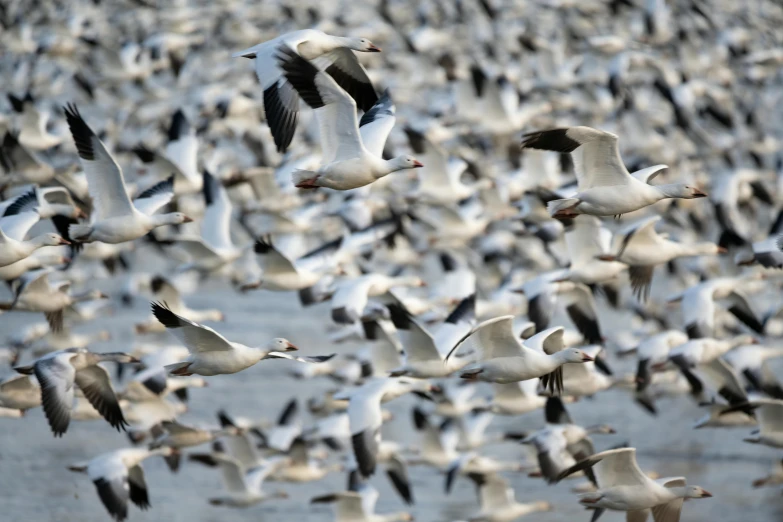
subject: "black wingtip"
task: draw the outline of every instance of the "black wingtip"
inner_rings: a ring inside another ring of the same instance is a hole
[[[178,328],[182,326],[178,316],[164,305],[156,302],[151,302],[151,309],[153,314],[158,320],[162,324],[167,328]]]
[[[523,135],[523,139],[521,144],[521,148],[528,148],[542,150],[554,151],[564,153],[569,153],[579,147],[580,143],[566,135],[570,128],[558,128],[549,130],[533,132]]]
[[[173,115],[167,134],[169,142],[176,141],[190,132],[191,128],[190,122],[188,120],[182,109],[178,109]]]
[[[148,148],[143,144],[139,144],[139,145],[133,148],[132,151],[143,163],[149,163],[153,162],[155,158],[155,154],[152,150]]]
[[[80,158],[90,161],[95,160],[95,153],[92,142],[92,138],[97,136],[86,123],[80,114],[76,104],[69,103],[63,108],[67,122]]]

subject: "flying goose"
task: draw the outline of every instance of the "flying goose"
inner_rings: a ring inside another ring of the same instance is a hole
[[[464,367],[459,377],[470,379],[502,384],[543,377],[542,384],[553,393],[562,392],[562,365],[568,363],[583,363],[594,359],[576,348],[563,348],[563,327],[551,328],[535,335],[522,344],[514,333],[513,326],[514,317],[509,315],[493,318],[480,323],[451,350],[446,357],[446,361],[463,345],[473,345],[481,354],[481,361]]]
[[[759,428],[752,433],[751,436],[743,439],[745,442],[764,445],[774,448],[783,448],[783,401],[777,400],[766,399],[764,400],[756,400],[742,404],[741,403],[725,410],[725,414],[734,411],[744,411],[750,408],[754,412],[758,422]]]
[[[356,102],[327,74],[320,71],[312,64],[295,53],[284,47],[279,50],[277,58],[288,80],[307,103],[314,109],[322,109],[315,113],[321,125],[321,140],[323,152],[322,165],[317,171],[298,170],[292,174],[294,185],[300,188],[310,188],[325,187],[337,190],[348,190],[368,185],[392,172],[424,166],[412,157],[405,155],[388,160],[382,159],[381,154],[385,141],[395,122],[393,102],[387,92],[357,123]]]
[[[70,192],[65,187],[34,187],[28,191],[14,198],[0,204],[0,208],[3,208],[3,217],[30,211],[37,211],[41,219],[49,219],[55,216],[61,216],[72,219],[76,219],[86,217],[84,211],[75,204]]]
[[[713,255],[725,253],[726,249],[710,242],[695,243],[689,244],[672,241],[656,232],[655,225],[660,220],[660,216],[653,216],[631,225],[621,232],[619,242],[619,249],[613,254],[609,254],[598,256],[601,260],[613,262],[619,261],[628,265],[631,286],[636,296],[641,300],[648,300],[655,266],[667,263],[675,258],[690,256]]]
[[[90,224],[74,224],[69,227],[70,240],[84,243],[96,241],[113,244],[134,240],[145,235],[155,228],[164,225],[175,225],[191,222],[192,219],[180,213],[152,215],[158,210],[168,203],[173,196],[173,176],[157,184],[143,192],[132,203],[128,196],[122,171],[100,140],[82,118],[77,108],[73,105],[68,105],[65,109],[66,118],[77,149],[82,166],[87,177],[93,208]]]
[[[41,406],[42,401],[41,396],[41,391],[37,381],[28,375],[9,374],[0,383],[0,407],[17,410],[23,412],[27,410]]]
[[[40,151],[44,151],[52,148],[62,143],[64,136],[52,134],[47,130],[47,125],[50,115],[37,109],[35,105],[35,101],[29,91],[24,98],[19,98],[9,93],[8,99],[15,112],[21,114],[21,126],[18,139],[21,144],[31,150]]]
[[[584,214],[599,216],[615,216],[635,211],[667,198],[679,198],[688,199],[706,197],[705,192],[685,184],[674,184],[654,186],[647,183],[668,166],[660,165],[646,168],[630,174],[625,167],[619,152],[617,135],[588,127],[580,126],[533,132],[523,136],[522,147],[570,153],[574,163],[580,191],[572,197],[550,201],[547,207],[553,217],[564,218]]]
[[[127,518],[129,500],[138,506],[141,510],[146,510],[150,508],[149,495],[143,469],[140,464],[146,459],[155,456],[168,456],[175,452],[172,448],[165,447],[160,449],[128,448],[114,451],[100,455],[86,462],[70,465],[68,469],[75,472],[86,473],[95,485],[98,495],[108,512],[116,521],[121,522]]]
[[[476,485],[479,501],[480,511],[468,518],[469,522],[487,521],[494,522],[509,522],[532,513],[554,510],[553,506],[549,502],[541,501],[526,504],[518,502],[515,497],[515,493],[506,479],[495,473],[469,473],[469,477]]]
[[[582,494],[579,502],[586,507],[595,509],[599,514],[593,516],[593,521],[606,509],[629,512],[651,509],[657,522],[673,522],[678,520],[684,498],[707,498],[713,496],[699,486],[687,486],[683,477],[653,480],[643,473],[636,462],[636,448],[621,448],[607,451],[592,455],[559,474],[558,481],[573,473],[591,468],[597,479],[598,491]]]
[[[164,368],[173,375],[186,376],[194,374],[206,376],[235,373],[250,367],[263,359],[281,358],[310,363],[316,363],[328,360],[335,355],[306,357],[288,355],[286,352],[298,350],[295,346],[285,339],[277,338],[269,342],[266,348],[252,347],[229,341],[213,329],[196,323],[176,314],[164,305],[152,302],[151,308],[154,316],[178,339],[188,348],[190,354],[185,361],[168,365]]]
[[[166,278],[160,275],[155,275],[150,282],[150,286],[153,296],[156,300],[165,304],[169,310],[183,317],[185,317],[195,322],[212,321],[222,322],[226,317],[223,312],[217,309],[193,309],[186,305],[182,298],[180,291]],[[161,332],[165,331],[165,326],[157,320],[154,316],[150,316],[146,322],[135,324],[135,329],[136,333],[140,333]]]
[[[224,454],[216,453],[214,455],[223,473],[223,480],[225,487],[225,493],[221,496],[210,498],[209,503],[214,506],[223,506],[241,508],[246,508],[272,498],[288,498],[287,494],[281,491],[269,494],[263,490],[263,483],[277,468],[282,462],[281,458],[270,459],[255,467],[245,470],[241,463],[235,459]]]
[[[134,358],[122,352],[108,353],[93,353],[84,348],[72,348],[47,354],[30,365],[14,367],[17,372],[27,375],[35,374],[40,385],[43,408],[49,424],[55,437],[60,437],[67,431],[73,406],[75,385],[79,387],[87,399],[113,427],[124,430],[127,425],[113,390],[107,371],[97,364],[107,361],[122,363],[139,362]]]
[[[14,264],[27,258],[40,248],[47,246],[67,245],[71,243],[59,235],[52,233],[45,233],[28,240],[24,240],[30,229],[42,218],[37,210],[28,210],[18,214],[8,215],[0,218],[0,268]]]
[[[5,172],[4,179],[4,186],[13,186],[31,183],[40,184],[50,182],[56,175],[55,169],[19,142],[16,135],[9,131],[5,133],[0,150],[0,164]]]
[[[366,112],[376,103],[377,97],[365,70],[351,51],[368,52],[380,52],[380,49],[365,38],[341,37],[326,34],[318,30],[308,29],[287,33],[268,41],[232,54],[233,57],[243,57],[255,60],[255,71],[263,90],[264,106],[266,117],[278,151],[285,152],[290,144],[295,132],[298,119],[299,100],[277,59],[277,54],[283,49],[288,53],[307,61],[322,58],[329,63],[324,72],[331,76],[333,82],[351,96],[356,101],[352,104]]]

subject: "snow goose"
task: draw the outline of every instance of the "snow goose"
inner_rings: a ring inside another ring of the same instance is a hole
[[[333,355],[325,356],[305,357],[288,355],[286,352],[298,350],[295,346],[285,339],[277,338],[269,342],[266,348],[252,347],[229,341],[213,329],[196,323],[176,314],[160,303],[152,303],[152,314],[178,339],[189,349],[190,355],[185,361],[168,365],[164,368],[173,375],[188,376],[194,374],[206,376],[235,373],[250,367],[263,359],[282,358],[301,362],[316,363],[330,359]]]
[[[44,412],[55,437],[60,437],[66,432],[69,424],[74,396],[74,386],[78,386],[89,401],[111,425],[119,430],[127,425],[111,385],[108,373],[98,363],[108,361],[123,363],[138,362],[134,358],[124,353],[93,353],[84,348],[73,348],[47,354],[30,365],[14,367],[17,372],[27,375],[35,374],[41,388],[41,396]]]
[[[296,437],[290,446],[287,459],[281,464],[273,475],[273,479],[279,481],[302,483],[320,480],[332,471],[342,471],[343,467],[341,464],[331,465],[327,465],[318,460],[311,458],[308,454],[308,442],[301,437]]]
[[[269,494],[262,489],[264,481],[275,471],[283,460],[278,458],[265,461],[260,465],[249,469],[245,471],[241,463],[235,459],[226,455],[215,454],[223,474],[223,480],[226,491],[222,496],[210,498],[209,503],[214,506],[223,506],[239,508],[245,508],[273,498],[289,498],[285,492],[280,491]]]
[[[353,452],[360,473],[365,477],[373,475],[376,468],[381,440],[380,430],[383,420],[381,403],[395,398],[412,391],[430,391],[434,387],[425,381],[400,378],[377,378],[368,381],[361,386],[346,393],[349,400],[348,411]]]
[[[743,440],[748,443],[759,444],[775,448],[783,448],[783,401],[777,400],[766,399],[764,400],[758,400],[743,404],[739,404],[726,410],[726,414],[737,410],[745,410],[749,408],[753,410],[758,421],[759,429]]]
[[[532,513],[550,511],[555,508],[548,502],[541,501],[525,504],[517,501],[513,490],[506,479],[494,473],[489,474],[479,473],[470,473],[469,476],[476,486],[478,493],[480,509],[478,513],[472,515],[468,518],[469,522],[487,521],[494,522],[509,522]]]
[[[707,498],[713,496],[699,486],[687,486],[684,478],[672,478],[653,480],[643,473],[636,462],[636,448],[621,448],[601,452],[579,462],[559,475],[558,480],[576,472],[592,468],[597,480],[599,490],[581,495],[580,503],[599,512],[598,517],[605,509],[630,512],[651,509],[655,520],[662,522],[673,522],[678,520],[684,498]]]
[[[176,240],[176,245],[184,249],[191,256],[191,262],[184,265],[179,270],[197,269],[201,272],[207,272],[217,270],[237,260],[242,254],[244,249],[237,247],[232,241],[230,229],[233,208],[226,191],[222,184],[206,170],[203,175],[203,192],[206,206],[201,224],[201,238],[180,238]]]
[[[336,503],[335,522],[405,522],[412,521],[413,517],[408,512],[401,512],[381,515],[375,513],[375,507],[380,493],[371,486],[366,484],[361,486],[358,491],[346,491],[318,496],[310,500],[310,504],[327,503]]]
[[[171,448],[150,449],[142,448],[125,448],[100,455],[87,462],[72,465],[67,468],[75,472],[85,472],[95,485],[98,495],[110,515],[119,522],[127,518],[129,500],[143,510],[150,509],[149,494],[141,464],[145,459],[155,456],[168,456],[174,452]]]
[[[402,366],[392,370],[390,374],[392,377],[407,376],[415,378],[436,378],[445,377],[460,369],[465,365],[467,361],[454,358],[450,360],[444,360],[444,356],[439,352],[434,337],[415,321],[411,319],[409,323],[409,333],[407,343],[405,343],[405,361]]]
[[[564,280],[568,272],[564,270],[559,270],[542,274],[527,281],[520,287],[513,291],[524,294],[528,301],[528,318],[535,324],[536,332],[540,332],[549,327],[557,306],[560,302],[565,306],[567,314],[588,343],[599,344],[603,342],[603,338],[598,320],[596,302],[588,286],[582,283]]]
[[[32,189],[8,201],[0,205],[4,207],[3,217],[30,211],[37,211],[41,219],[48,219],[59,216],[75,219],[86,217],[85,213],[75,204],[70,192],[65,187],[33,187]]]
[[[553,393],[562,392],[562,365],[568,363],[583,363],[594,359],[587,354],[574,348],[563,348],[563,327],[552,328],[539,333],[527,340],[523,345],[513,331],[513,316],[501,316],[480,323],[455,346],[446,357],[446,362],[462,345],[471,344],[481,355],[481,362],[472,364],[463,369],[460,378],[504,384],[542,377],[542,384]]]
[[[235,435],[237,432],[237,428],[231,427],[216,429],[205,429],[184,425],[174,420],[161,422],[161,426],[165,433],[151,443],[150,448],[167,447],[177,449],[196,446],[214,441],[218,438],[229,435]]]
[[[600,220],[596,217],[584,215],[574,219],[571,227],[567,228],[564,235],[566,245],[571,263],[564,273],[558,276],[557,281],[571,281],[588,285],[599,284],[605,289],[610,302],[617,300],[617,290],[611,282],[628,267],[623,263],[601,261],[598,257],[609,254],[612,235],[610,231],[602,226]]]
[[[693,370],[689,369],[681,370],[691,387],[691,394],[700,402],[700,406],[707,408],[707,413],[694,424],[694,429],[709,427],[728,427],[756,425],[756,421],[751,407],[736,410],[735,406],[747,405],[748,397],[735,371],[722,359],[718,358]]]
[[[198,193],[202,188],[202,179],[197,170],[198,141],[195,131],[182,110],[178,109],[173,115],[168,131],[168,142],[164,154],[157,153],[140,144],[132,150],[140,160],[152,171],[156,178],[165,179],[172,175],[174,176],[173,190],[175,195]]]
[[[133,402],[143,402],[149,400],[154,400],[160,397],[164,397],[171,393],[175,394],[179,400],[186,402],[188,398],[187,388],[201,388],[209,386],[205,379],[198,377],[184,377],[173,379],[168,377],[163,367],[150,367],[135,374],[122,393],[120,397]]]
[[[647,183],[667,166],[657,165],[630,174],[626,169],[620,156],[617,135],[588,127],[581,126],[548,130],[530,133],[523,136],[522,147],[570,153],[574,163],[579,185],[579,192],[572,197],[554,200],[547,205],[552,217],[564,218],[584,214],[599,216],[615,216],[635,211],[667,198],[679,198],[688,199],[706,197],[705,192],[685,184],[675,184],[652,186]]]
[[[709,242],[688,244],[672,241],[656,232],[655,225],[660,220],[660,216],[652,216],[626,228],[619,236],[619,248],[616,253],[599,256],[601,260],[614,262],[618,261],[629,265],[629,275],[632,287],[636,296],[641,299],[645,300],[649,297],[650,287],[655,266],[666,263],[679,257],[709,255],[714,255],[727,252],[724,248]]]
[[[24,259],[0,268],[0,281],[10,282],[24,276],[26,273],[48,268],[58,265],[65,265],[70,261],[69,257],[58,255],[41,254],[36,252]]]
[[[212,321],[222,322],[225,318],[225,314],[221,311],[217,309],[193,309],[187,306],[183,300],[180,292],[169,280],[162,276],[157,275],[152,278],[150,284],[150,288],[155,299],[160,302],[165,303],[169,310],[179,315],[195,322]],[[136,324],[135,329],[136,333],[164,332],[165,328],[153,315],[145,322]]]
[[[64,281],[53,284],[49,281],[49,271],[41,270],[24,275],[15,292],[14,300],[11,304],[0,303],[0,309],[11,310],[21,310],[44,313],[52,332],[60,332],[63,328],[63,318],[64,310],[75,303],[95,299],[106,299],[106,295],[97,290],[86,291],[75,295],[70,294],[70,282]]]
[[[254,250],[263,272],[261,280],[245,284],[241,289],[248,290],[258,288],[274,291],[302,291],[314,286],[332,267],[328,259],[324,259],[319,256],[304,256],[294,261],[290,260],[287,256],[275,247],[268,238],[257,240],[254,246]]]
[[[3,182],[5,187],[33,183],[38,184],[50,182],[57,172],[51,166],[21,144],[13,133],[7,132],[0,147],[0,164],[6,172]]]
[[[783,268],[783,252],[780,247],[781,243],[779,234],[775,234],[765,240],[753,243],[751,252],[738,253],[735,257],[735,262],[740,266],[748,266],[757,263],[766,268],[774,268],[779,269]]]
[[[0,267],[6,267],[27,258],[40,248],[47,246],[69,245],[71,243],[55,233],[45,233],[28,240],[24,240],[28,232],[41,218],[37,210],[30,210],[0,218]]]
[[[313,109],[322,109],[316,112],[321,126],[321,139],[323,152],[322,165],[317,171],[297,170],[292,175],[295,186],[302,188],[326,187],[337,190],[348,190],[368,185],[392,172],[423,166],[411,156],[403,155],[385,161],[380,155],[387,137],[395,122],[393,102],[387,92],[363,117],[361,123],[357,122],[356,103],[331,77],[292,51],[281,47],[278,57],[287,79]]]
[[[423,287],[427,285],[419,276],[390,276],[375,273],[364,275],[338,283],[332,298],[331,315],[334,322],[340,324],[350,324],[354,323],[364,316],[365,309],[368,305],[368,298],[382,296],[395,287],[401,286],[412,287]]]
[[[737,347],[724,355],[724,359],[741,375],[742,375],[753,390],[764,393],[775,399],[783,399],[783,388],[770,368],[766,360],[783,356],[783,348],[777,347],[769,347],[761,345],[747,345]]]
[[[582,351],[593,357],[593,361],[582,364],[575,365],[571,364],[563,366],[563,395],[576,398],[583,397],[591,397],[597,393],[606,390],[615,384],[615,380],[608,376],[604,371],[598,369],[595,360],[601,360],[600,355],[603,351],[603,347],[595,345],[580,347]]]
[[[722,356],[731,350],[739,346],[759,343],[753,336],[743,334],[727,339],[701,338],[697,339],[692,339],[687,342],[672,349],[668,355],[668,359],[679,368],[691,368],[701,364],[705,364],[717,358]]]
[[[730,304],[728,311],[736,317],[757,334],[763,334],[764,325],[752,308],[749,301],[742,288],[748,281],[749,277],[729,278],[712,278],[689,288],[675,299],[681,299],[681,307],[685,329],[690,339],[716,336],[715,321],[716,306],[715,301],[720,300],[727,300]]]
[[[264,92],[264,107],[268,124],[279,152],[285,152],[294,135],[298,118],[298,110],[299,100],[277,60],[278,53],[283,49],[288,53],[305,60],[313,60],[320,58],[329,63],[325,71],[333,80],[332,81],[352,97],[361,110],[368,111],[377,102],[377,97],[365,70],[351,51],[368,52],[380,52],[380,49],[365,38],[341,37],[326,34],[320,31],[309,29],[291,32],[244,50],[232,54],[233,57],[243,57],[255,60],[255,70]]]
[[[152,215],[173,198],[173,177],[155,185],[138,196],[133,204],[127,194],[122,171],[100,140],[82,118],[75,106],[70,105],[65,108],[66,118],[77,149],[82,166],[87,177],[93,208],[90,224],[72,224],[69,230],[71,239],[80,242],[100,241],[106,243],[115,244],[133,240],[145,235],[158,226],[182,224],[193,220],[181,213]]]
[[[0,407],[18,410],[23,412],[29,409],[35,408],[41,405],[41,392],[37,382],[30,375],[25,375],[11,374],[0,381]]]
[[[47,131],[47,124],[50,116],[48,113],[39,111],[36,107],[32,95],[28,92],[24,98],[19,98],[9,93],[8,98],[14,111],[21,114],[21,126],[18,138],[19,142],[24,146],[32,150],[41,151],[45,151],[62,143],[64,137],[52,134]]]
[[[637,359],[636,388],[635,400],[651,413],[656,415],[657,411],[651,398],[647,391],[652,382],[651,372],[667,362],[671,349],[688,341],[687,335],[678,330],[666,330],[650,336],[640,342],[637,349]]]
[[[492,184],[491,180],[485,178],[471,185],[466,185],[461,181],[461,177],[468,167],[467,162],[457,157],[449,158],[448,154],[439,146],[431,142],[421,133],[407,126],[404,130],[413,151],[421,158],[424,166],[418,172],[419,185],[415,192],[410,193],[407,198],[413,201],[432,204],[453,204],[470,197],[483,188],[488,187]]]
[[[574,423],[567,411],[561,398],[557,397],[551,397],[547,399],[544,412],[547,427],[529,435],[522,440],[522,444],[534,444],[538,453],[538,459],[541,473],[550,483],[556,481],[558,474],[578,461],[588,457],[594,453],[594,449],[590,434],[614,434],[615,430],[607,425],[598,425],[585,428]],[[594,483],[594,478],[588,470],[587,475]]]

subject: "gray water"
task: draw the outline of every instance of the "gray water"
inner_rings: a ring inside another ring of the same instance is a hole
[[[715,496],[710,499],[688,501],[683,508],[682,521],[774,521],[783,519],[783,499],[780,488],[752,489],[751,480],[766,475],[772,462],[782,456],[778,451],[741,442],[749,429],[692,430],[692,422],[703,414],[688,397],[661,400],[659,417],[650,416],[635,405],[627,392],[618,388],[568,406],[574,420],[583,425],[607,423],[617,428],[617,435],[593,437],[597,451],[625,442],[638,448],[641,468],[667,476],[686,476],[690,484],[699,484]],[[62,440],[52,437],[40,408],[21,419],[0,419],[0,521],[104,522],[110,519],[86,475],[69,472],[65,466],[129,444],[125,434],[115,432],[103,421],[73,422]],[[220,520],[253,521],[326,521],[334,518],[330,505],[308,505],[311,497],[345,488],[345,474],[335,472],[322,481],[307,484],[267,483],[267,489],[288,491],[290,498],[273,500],[242,511],[210,506],[206,501],[222,487],[220,472],[185,461],[178,474],[171,474],[160,458],[144,462],[152,509],[144,513],[131,505],[129,520],[207,522]],[[238,295],[219,282],[209,282],[187,300],[193,308],[217,306],[226,313],[227,320],[216,327],[233,340],[259,344],[271,336],[284,336],[296,344],[304,354],[355,351],[358,345],[330,346],[322,329],[328,322],[328,307],[320,306],[302,312],[295,294],[260,292]],[[181,417],[182,422],[215,425],[215,412],[222,407],[239,416],[274,419],[288,398],[297,397],[301,402],[334,387],[329,380],[294,381],[287,375],[291,362],[266,361],[236,375],[210,377],[208,388],[191,390],[190,411]],[[474,488],[468,479],[460,478],[450,496],[443,495],[443,475],[429,467],[410,468],[416,502],[410,510],[418,521],[444,521],[465,518],[478,509]],[[545,522],[590,520],[590,513],[583,510],[571,489],[581,478],[550,486],[523,473],[507,474],[519,501],[547,500],[555,505],[556,511],[528,516],[524,520]],[[94,351],[129,350],[138,339],[133,333],[133,324],[148,317],[148,302],[142,296],[128,309],[117,300],[118,280],[96,280],[93,284],[113,294],[115,314],[76,329],[109,328],[114,339],[93,346]],[[384,429],[384,436],[416,443],[409,414],[414,398],[404,397],[387,404],[396,417]],[[544,424],[541,411],[514,418],[496,417],[488,431],[536,429]],[[383,473],[371,480],[381,493],[376,512],[385,513],[407,509],[390,487]],[[487,453],[507,460],[534,461],[526,447],[508,443],[485,449]],[[0,332],[7,335],[22,324],[41,320],[41,314],[12,313],[0,316]],[[616,369],[630,372],[632,361],[613,361]],[[607,512],[602,519],[607,522],[623,520],[623,514]],[[167,344],[177,341],[167,333],[159,338]]]

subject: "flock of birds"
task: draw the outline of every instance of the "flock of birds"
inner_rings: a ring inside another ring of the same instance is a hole
[[[0,111],[0,276],[9,289],[0,309],[9,347],[0,352],[8,371],[0,384],[1,416],[15,419],[40,406],[54,437],[66,437],[71,421],[102,419],[128,435],[129,445],[68,467],[89,477],[111,518],[125,521],[131,504],[146,510],[151,504],[142,462],[160,455],[175,473],[184,463],[220,469],[225,487],[210,505],[245,508],[286,495],[266,487],[269,481],[309,483],[346,470],[348,487],[310,501],[334,504],[337,522],[412,520],[410,512],[376,514],[378,492],[370,481],[382,467],[404,503],[414,505],[415,470],[422,465],[442,471],[447,494],[458,480],[470,479],[478,492],[477,508],[465,520],[508,521],[554,508],[545,501],[519,502],[507,476],[519,473],[554,484],[577,475],[588,479],[574,487],[594,522],[607,510],[626,512],[627,522],[679,522],[684,500],[712,497],[704,488],[641,469],[629,443],[596,452],[591,435],[622,433],[623,425],[593,397],[619,387],[652,416],[665,400],[695,401],[706,413],[694,427],[753,429],[746,442],[783,449],[783,391],[770,359],[783,356],[780,283],[783,206],[775,194],[783,179],[780,126],[783,6],[773,0],[716,9],[701,0],[544,0],[521,2],[495,0],[340,2],[175,2],[162,8],[137,0],[127,12],[104,2],[5,1],[0,12],[5,101]],[[188,392],[255,366],[278,365],[283,358],[294,379],[324,379],[337,387],[306,402],[313,422],[304,427],[295,382],[286,391],[295,395],[273,424],[218,411],[219,427],[195,427],[177,418],[199,404]],[[275,300],[297,299],[310,330],[323,331],[319,345],[299,348],[285,338],[258,338],[257,329],[281,328],[259,317],[257,323],[232,326],[254,336],[249,346],[208,325],[233,320],[224,310],[190,308],[188,294],[234,288],[240,304],[272,291]],[[119,351],[93,352],[89,345],[109,340],[108,332],[78,333],[72,326],[100,320],[112,299],[120,307],[148,301],[152,314],[129,329],[145,343],[113,342]],[[493,418],[540,414],[546,422],[537,430],[492,432]],[[485,446],[522,443],[536,455],[535,463],[488,455]],[[579,426],[567,410],[599,410],[616,425]],[[384,423],[412,425],[417,445],[388,436]],[[413,404],[410,419],[392,415],[385,404],[406,395]],[[783,462],[754,485],[783,483]],[[44,314],[46,322],[25,325],[22,315]],[[17,421],[41,429],[36,417]]]

